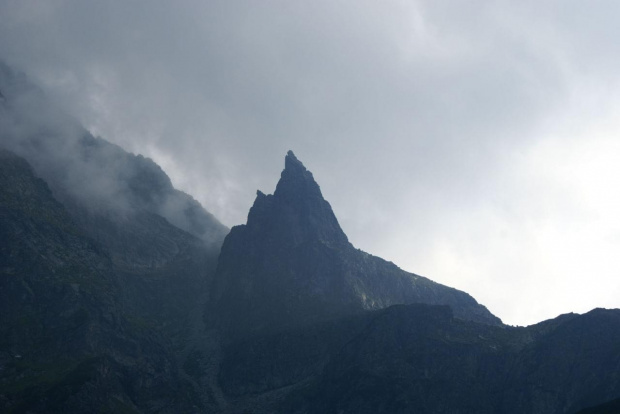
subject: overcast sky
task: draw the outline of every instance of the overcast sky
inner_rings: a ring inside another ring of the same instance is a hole
[[[620,2],[614,1],[304,1],[62,1],[0,0],[0,58],[25,72],[92,132],[135,152],[150,156],[168,172],[176,186],[191,194],[228,226],[244,223],[257,190],[273,192],[289,148],[310,168],[353,244],[411,271],[468,292],[507,323],[525,325],[572,311],[582,313],[596,307],[620,307]]]

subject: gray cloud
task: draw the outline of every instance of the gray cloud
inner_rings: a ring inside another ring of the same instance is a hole
[[[73,217],[94,216],[114,217],[122,221],[136,219],[135,214],[149,212],[159,214],[175,225],[203,239],[206,245],[218,248],[228,230],[203,209],[198,202],[186,194],[174,189],[168,176],[151,159],[129,153],[118,146],[91,135],[77,121],[56,108],[43,92],[31,83],[25,75],[15,72],[0,61],[0,148],[6,148],[27,159],[33,167],[36,174],[45,179],[57,198],[75,213]]]
[[[591,242],[609,252],[617,239],[603,232],[620,233],[618,224],[603,206],[616,205],[612,187],[591,193],[620,172],[607,163],[606,154],[620,154],[611,137],[618,132],[618,35],[616,2],[474,2],[464,3],[428,1],[397,2],[345,1],[284,2],[218,1],[149,2],[9,1],[0,5],[0,56],[24,70],[91,131],[136,152],[151,156],[171,174],[173,181],[196,197],[229,226],[243,222],[257,188],[269,193],[275,186],[286,150],[293,149],[315,175],[351,240],[359,247],[390,259],[404,268],[468,291],[509,323],[529,323],[571,310],[584,311],[596,305],[617,307],[619,284],[615,280],[620,261],[589,254]],[[583,283],[586,268],[590,287],[583,294],[571,287]],[[580,175],[566,180],[574,164]]]

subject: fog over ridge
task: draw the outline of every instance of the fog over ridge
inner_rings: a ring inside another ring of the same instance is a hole
[[[24,74],[16,72],[0,61],[0,89],[4,98],[0,105],[0,146],[25,158],[34,168],[37,174],[49,184],[57,197],[67,205],[86,210],[86,214],[105,215],[112,214],[130,220],[135,213],[144,210],[159,214],[176,226],[204,239],[208,245],[221,243],[227,230],[193,198],[175,189],[166,173],[151,159],[128,153],[119,146],[93,136],[74,119],[56,108],[53,101],[47,98],[44,92],[31,83]]]

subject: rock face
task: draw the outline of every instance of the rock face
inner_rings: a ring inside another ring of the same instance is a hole
[[[449,305],[412,304],[365,310],[361,300],[356,307],[346,308],[323,302],[333,297],[324,291],[317,302],[332,308],[318,318],[305,318],[302,310],[292,307],[294,318],[278,319],[276,313],[262,313],[277,329],[266,326],[235,338],[227,329],[228,340],[220,345],[218,333],[202,327],[202,309],[209,309],[205,319],[224,321],[229,308],[208,303],[213,275],[207,270],[214,264],[200,239],[174,226],[160,216],[144,211],[123,224],[116,215],[99,217],[100,231],[110,236],[119,234],[121,242],[130,231],[138,244],[148,241],[157,246],[140,254],[117,252],[124,245],[91,238],[91,227],[80,225],[24,160],[6,151],[0,152],[0,318],[0,413],[34,412],[239,413],[406,413],[410,412],[571,414],[590,406],[590,412],[611,412],[620,396],[620,311],[598,309],[584,315],[569,314],[523,329],[459,318]],[[309,228],[288,204],[275,208],[275,194],[264,204],[291,214],[279,230],[296,229],[279,247],[291,259],[276,270],[302,272],[292,247],[323,239],[324,257],[334,257],[342,269],[351,262],[336,257],[344,251],[359,254],[342,235],[335,219],[322,229]],[[294,201],[328,207],[313,216],[334,217],[323,198]],[[320,306],[303,288],[297,299],[307,306]],[[291,303],[269,296],[280,308]],[[265,248],[266,259],[282,260]]]
[[[330,205],[324,198],[312,175],[290,150],[285,159],[285,167],[273,195],[265,195],[259,191],[248,216],[247,224],[234,227],[223,244],[216,275],[215,303],[223,318],[220,322],[222,327],[236,335],[300,325],[386,307],[396,304],[419,303],[450,305],[458,317],[490,324],[502,323],[466,293],[433,282],[423,277],[403,271],[393,264],[354,248],[340,227]]]
[[[505,326],[467,294],[401,270],[393,264],[353,248],[311,174],[290,151],[274,195],[258,194],[246,225],[234,227],[219,250],[227,229],[189,196],[174,189],[166,174],[152,161],[92,136],[73,121],[50,110],[36,90],[0,63],[0,146],[11,150],[0,150],[0,414],[19,413],[330,413],[617,413],[620,398],[620,310],[596,309],[584,315],[569,314],[522,329]]]
[[[287,330],[271,335],[257,336],[230,346],[223,361],[220,379],[223,389],[233,400],[245,395],[246,401],[235,406],[230,412],[242,413],[251,406],[257,412],[306,413],[495,413],[572,414],[583,408],[614,399],[620,395],[620,310],[594,310],[584,315],[565,315],[538,325],[522,328],[489,325],[453,318],[450,307],[414,304],[397,306],[314,326],[304,330]],[[598,409],[613,407],[617,400]]]
[[[213,290],[214,300],[207,318],[213,318],[229,340],[223,347],[218,382],[229,405],[226,412],[235,413],[410,413],[572,413],[582,408],[610,400],[620,395],[620,335],[620,311],[595,310],[585,315],[566,315],[524,329],[505,326],[466,294],[403,271],[392,264],[355,249],[347,239],[309,171],[289,151],[283,173],[273,195],[258,194],[245,225],[234,227],[226,238],[220,254]]]
[[[316,393],[302,404],[311,407],[307,412],[405,413],[409,412],[542,413],[574,413],[580,408],[617,397],[620,393],[620,379],[617,374],[620,364],[620,335],[616,331],[620,325],[620,311],[595,310],[587,314],[559,320],[553,328],[537,334],[535,326],[524,329],[485,326],[452,319],[447,309],[413,306],[390,308],[378,316],[363,333],[346,345],[325,369],[316,383]],[[594,337],[605,338],[600,343]]]
[[[124,283],[103,249],[91,240],[53,196],[47,184],[36,176],[24,160],[6,151],[0,151],[0,295],[0,413],[39,412],[135,412],[150,405],[169,405],[177,393],[186,394],[190,389],[179,375],[172,345],[142,314],[130,311],[125,300]],[[175,409],[162,411],[171,413],[195,403],[190,400],[179,402]]]
[[[228,230],[191,197],[175,189],[166,174],[150,159],[128,153],[121,148],[89,133],[73,120],[52,110],[41,92],[0,63],[0,87],[5,98],[0,101],[0,148],[5,148],[0,157],[0,335],[0,412],[192,412],[211,411],[214,403],[207,386],[201,388],[196,379],[200,361],[212,338],[204,330],[203,315],[221,243]]]

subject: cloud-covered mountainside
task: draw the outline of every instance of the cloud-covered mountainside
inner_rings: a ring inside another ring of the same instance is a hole
[[[58,112],[25,78],[0,65],[0,339],[0,413],[340,413],[575,413],[590,406],[596,412],[615,406],[620,395],[620,310],[596,309],[584,315],[569,314],[525,328],[508,327],[467,294],[400,270],[397,266],[352,247],[312,175],[290,151],[273,196],[259,192],[245,224],[228,230],[189,196],[174,189],[165,173],[153,162],[92,136],[71,118]]]
[[[0,64],[0,90],[3,96],[0,106],[0,139],[2,146],[27,159],[33,166],[38,174],[47,181],[58,198],[84,210],[85,214],[114,214],[127,217],[138,211],[144,210],[160,215],[176,226],[201,238],[210,245],[219,245],[228,230],[190,196],[173,188],[169,178],[153,160],[128,153],[121,148],[102,139],[94,137],[74,120],[54,108],[39,89],[29,83],[24,75],[14,73],[8,66]]]

